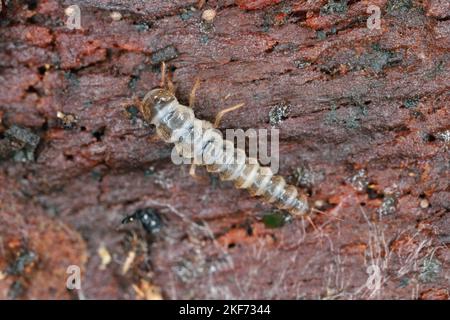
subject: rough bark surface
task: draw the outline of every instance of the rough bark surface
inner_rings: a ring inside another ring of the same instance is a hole
[[[305,298],[393,298],[448,299],[450,284],[450,192],[449,188],[450,104],[450,13],[448,0],[292,1],[209,1],[199,10],[196,1],[172,0],[2,1],[0,22],[0,298],[86,298],[165,299],[232,298],[294,299]],[[141,121],[135,101],[160,83],[160,62],[168,63],[179,100],[186,104],[196,76],[201,80],[194,109],[197,117],[211,121],[220,109],[243,102],[246,106],[225,116],[219,128],[269,128],[273,125],[280,129],[280,173],[308,192],[319,213],[314,214],[313,224],[300,220],[277,223],[281,216],[270,207],[197,168],[198,180],[188,176],[189,168],[170,163],[171,146],[160,142],[153,128]],[[83,290],[66,290],[67,269],[71,265],[81,266]],[[65,8],[77,4],[81,10],[81,30],[70,30],[66,25]],[[366,25],[369,4],[381,7],[381,29],[370,30]],[[153,218],[158,228],[139,223],[121,224],[121,220],[137,211]],[[210,24],[201,19],[204,9],[216,9],[217,15]],[[379,270],[381,288],[375,288]]]

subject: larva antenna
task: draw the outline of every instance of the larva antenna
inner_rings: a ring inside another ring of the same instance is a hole
[[[160,68],[161,70],[161,78],[159,86],[161,88],[166,89],[173,94],[175,93],[175,87],[170,77],[170,75],[167,71],[167,67],[165,62],[163,61]]]

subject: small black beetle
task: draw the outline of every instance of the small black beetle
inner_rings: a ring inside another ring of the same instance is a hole
[[[162,224],[162,220],[159,214],[155,209],[149,208],[141,209],[136,210],[133,214],[126,217],[122,220],[122,224],[127,224],[135,220],[139,220],[144,228],[147,232],[153,234],[157,233],[161,230]]]

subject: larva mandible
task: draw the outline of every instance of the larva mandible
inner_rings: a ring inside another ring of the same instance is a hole
[[[305,216],[309,210],[307,197],[303,194],[299,196],[296,186],[287,185],[284,178],[278,175],[274,175],[269,167],[260,166],[257,161],[250,161],[244,150],[234,147],[234,143],[223,138],[221,133],[213,129],[213,125],[209,122],[195,118],[194,113],[192,109],[179,103],[175,96],[168,90],[157,88],[147,93],[142,101],[141,110],[144,120],[155,125],[159,137],[166,142],[175,144],[177,152],[182,156],[193,160],[193,164],[206,165],[208,172],[219,173],[220,179],[233,181],[236,187],[248,189],[252,196],[262,196],[264,200],[275,205],[279,209],[285,210],[295,216]],[[195,159],[204,159],[201,162]],[[226,150],[233,150],[227,153]]]

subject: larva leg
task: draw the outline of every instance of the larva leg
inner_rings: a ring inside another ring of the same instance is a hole
[[[197,175],[196,172],[196,167],[197,167],[195,163],[192,163],[189,170],[189,175],[196,180],[200,182],[204,181],[203,180],[202,177]]]
[[[160,87],[163,88],[167,88],[170,93],[174,94],[175,92],[175,87],[173,83],[170,78],[170,76],[171,75],[167,74],[167,68],[165,63],[164,60],[161,64],[161,74]],[[167,79],[167,85],[166,82],[166,77]]]
[[[195,81],[194,85],[191,91],[189,98],[189,107],[192,108],[193,108],[195,101],[196,90],[199,88],[200,84],[200,79],[197,77]]]
[[[176,90],[175,86],[170,77],[170,74],[168,74],[167,77],[167,88],[170,93],[175,94],[175,90]]]
[[[196,166],[193,162],[190,167],[189,173],[191,176],[195,178],[196,176],[197,178],[196,172],[195,174]]]
[[[166,76],[166,66],[165,62],[162,62],[161,67],[161,75],[160,86],[161,88],[165,88],[166,86],[165,80]]]
[[[227,113],[238,109],[244,106],[246,104],[242,103],[220,111],[216,116],[214,124],[214,128],[216,128],[218,127],[223,116]]]

